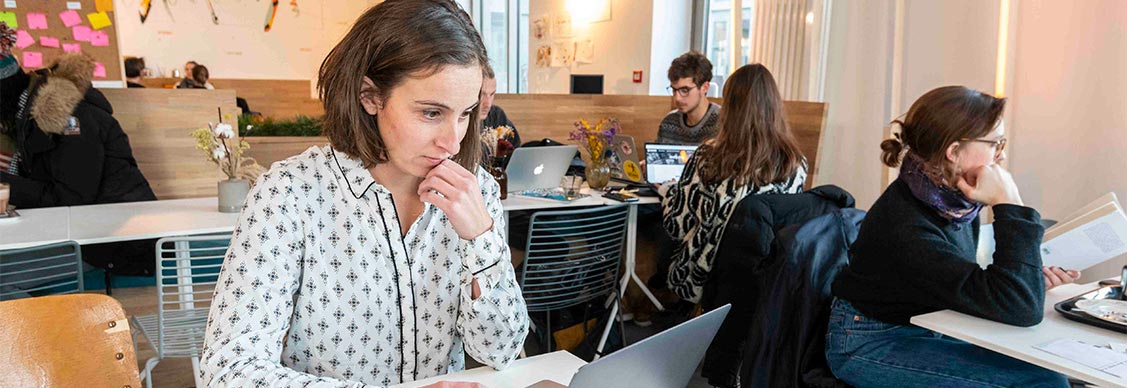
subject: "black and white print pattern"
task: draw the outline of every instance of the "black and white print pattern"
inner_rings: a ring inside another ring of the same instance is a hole
[[[465,353],[499,370],[513,361],[519,353],[528,329],[528,317],[502,233],[505,227],[497,183],[481,168],[475,171],[495,227],[473,240],[462,240],[441,210],[429,204],[402,239],[398,219],[390,192],[376,182],[359,161],[328,147],[314,147],[295,157],[277,163],[261,177],[247,199],[220,274],[208,320],[204,350],[201,357],[201,374],[208,387],[344,387],[385,386],[463,370]],[[482,295],[476,300],[469,299],[472,278],[477,277]]]
[[[682,174],[682,180],[672,186],[663,201],[663,223],[666,230],[678,244],[674,253],[667,280],[670,287],[677,295],[686,300],[699,303],[704,284],[710,271],[727,223],[738,203],[748,195],[787,193],[801,193],[807,174],[805,161],[792,177],[786,181],[760,187],[749,185],[738,186],[727,180],[716,184],[705,184],[697,173],[698,156],[704,153],[697,151],[688,161]]]

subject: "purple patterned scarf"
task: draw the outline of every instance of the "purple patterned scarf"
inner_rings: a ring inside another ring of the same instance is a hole
[[[928,171],[922,158],[909,151],[905,156],[902,162],[899,178],[905,181],[914,196],[937,212],[941,217],[956,223],[965,223],[974,220],[983,206],[983,204],[975,202],[967,198],[961,191],[946,184],[941,172],[934,171]]]

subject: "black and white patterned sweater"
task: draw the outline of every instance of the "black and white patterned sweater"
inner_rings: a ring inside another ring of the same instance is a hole
[[[688,161],[682,174],[682,179],[673,185],[663,199],[663,224],[665,229],[677,243],[669,270],[667,281],[670,289],[683,299],[698,303],[728,221],[739,202],[748,195],[790,193],[801,193],[807,174],[805,161],[792,177],[782,182],[759,187],[748,185],[739,186],[730,181],[710,184],[703,182],[697,172],[698,156],[704,153],[697,151]]]

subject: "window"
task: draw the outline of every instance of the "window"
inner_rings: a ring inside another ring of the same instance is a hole
[[[481,35],[490,58],[490,64],[494,70],[497,81],[497,92],[502,93],[521,93],[527,91],[528,47],[528,0],[473,0],[470,4],[470,13]]]
[[[713,82],[718,94],[727,76],[740,66],[748,63],[751,43],[750,34],[753,17],[753,0],[706,0],[704,32],[705,41],[703,51],[713,65]],[[741,22],[741,38],[739,44],[732,44],[731,39],[732,5],[733,1],[740,1],[742,6],[740,14]],[[733,49],[739,50],[740,63],[732,63]]]

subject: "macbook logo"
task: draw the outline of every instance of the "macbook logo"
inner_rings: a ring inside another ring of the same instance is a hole
[[[534,170],[534,175],[539,175],[543,172],[544,168],[544,166],[543,164],[539,164]]]

